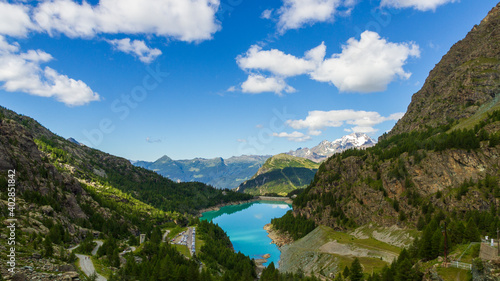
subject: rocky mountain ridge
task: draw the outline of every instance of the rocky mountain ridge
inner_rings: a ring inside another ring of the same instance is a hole
[[[294,202],[294,213],[303,215],[321,225],[326,225],[338,229],[343,229],[372,222],[385,226],[397,225],[414,227],[422,213],[423,206],[435,206],[446,212],[464,212],[468,210],[487,211],[494,205],[499,203],[500,153],[500,135],[499,102],[495,97],[500,91],[500,3],[488,15],[479,26],[474,27],[465,39],[455,44],[431,72],[422,89],[414,95],[405,115],[388,134],[382,137],[377,145],[366,150],[348,151],[333,156],[322,164],[313,182]],[[480,113],[477,119],[470,119]],[[485,181],[489,187],[484,189]]]
[[[220,157],[211,159],[199,158],[184,160],[174,160],[166,155],[153,162],[141,161],[132,162],[135,166],[142,167],[156,172],[176,182],[190,182],[195,181],[202,182],[221,189],[232,189],[237,187],[242,182],[251,178],[270,156],[262,156],[250,155],[236,156],[226,159]]]
[[[363,133],[354,133],[347,135],[333,141],[324,140],[319,144],[311,149],[307,148],[299,148],[294,151],[289,151],[287,154],[294,156],[308,159],[318,163],[324,161],[329,157],[336,153],[340,153],[346,150],[354,148],[364,149],[365,148],[370,147],[376,144],[376,141],[371,138],[367,135]]]
[[[389,133],[388,136],[394,135],[415,130],[425,130],[425,126],[435,127],[440,125],[447,124],[450,120],[454,121],[469,117],[477,113],[481,106],[493,106],[491,102],[496,103],[495,98],[500,94],[500,43],[500,22],[499,18],[500,6],[496,5],[482,21],[479,25],[474,26],[464,39],[454,44],[448,52],[429,74],[421,90],[414,94],[404,117],[400,119]]]

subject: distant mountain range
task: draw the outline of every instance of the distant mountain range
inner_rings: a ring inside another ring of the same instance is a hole
[[[174,181],[181,182],[188,182],[197,181],[211,185],[217,188],[226,189],[233,189],[237,187],[243,182],[251,178],[270,156],[237,156],[225,159],[219,157],[211,159],[198,158],[187,160],[173,160],[166,155],[153,162],[141,161],[131,162],[136,166],[142,167],[156,172]]]
[[[261,173],[272,172],[259,170],[272,155],[260,156],[236,156],[226,159],[220,157],[211,159],[199,158],[184,160],[174,160],[165,155],[153,162],[145,161],[131,161],[133,165],[154,171],[174,181],[181,182],[189,182],[198,181],[222,189],[234,189],[240,186],[245,181],[256,178]],[[354,133],[331,142],[325,140],[318,145],[312,148],[300,148],[295,151],[291,151],[286,154],[300,158],[304,158],[318,163],[326,159],[332,155],[351,148],[364,148],[373,146],[376,142],[365,134],[358,133]],[[303,186],[302,181],[308,184],[314,173],[309,166],[305,167],[294,165],[289,167],[298,168],[306,168],[307,171],[300,171],[298,179],[293,186],[300,182],[299,186]],[[283,160],[283,156],[277,158]],[[273,168],[274,173],[278,170]],[[293,162],[304,162],[298,160]],[[291,172],[291,170],[286,170],[286,172]],[[299,170],[295,169],[295,173]],[[305,175],[305,179],[301,177]]]
[[[82,146],[85,145],[81,143],[74,139],[74,138],[71,137],[66,140],[68,141],[78,145]]]
[[[341,138],[333,141],[332,142],[325,140],[316,146],[310,149],[308,148],[300,148],[294,151],[291,151],[286,154],[294,156],[308,159],[318,163],[325,160],[329,157],[336,153],[340,153],[346,150],[353,148],[365,148],[373,146],[376,144],[376,141],[371,138],[367,135],[363,133],[352,133]]]
[[[331,142],[326,140],[311,149],[307,148],[302,148],[282,154],[276,155],[268,159],[265,163],[253,177],[239,185],[236,191],[247,193],[254,195],[262,195],[270,193],[275,193],[281,195],[285,195],[294,190],[307,187],[312,180],[319,167],[319,163],[336,153],[340,153],[346,150],[354,148],[367,148],[375,145],[377,142],[365,134],[359,133],[353,133]]]

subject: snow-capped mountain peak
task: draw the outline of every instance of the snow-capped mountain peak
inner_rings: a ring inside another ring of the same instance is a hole
[[[376,143],[375,141],[365,134],[363,133],[353,133],[342,137],[332,142],[334,144],[338,144],[342,146],[345,146],[349,144],[356,147],[360,147],[366,144],[372,144]]]
[[[327,158],[336,153],[340,153],[348,149],[355,148],[366,148],[375,145],[376,141],[371,138],[367,135],[363,133],[353,133],[342,137],[338,139],[331,142],[327,140],[322,141],[321,143],[311,149],[307,148],[301,148],[287,153],[294,156],[306,158],[314,161],[319,162]]]

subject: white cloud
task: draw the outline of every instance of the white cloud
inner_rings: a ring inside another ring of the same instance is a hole
[[[364,133],[369,134],[374,133],[378,131],[379,130],[372,127],[366,126],[356,126],[351,128],[351,131],[357,133]]]
[[[230,92],[235,92],[237,90],[236,86],[231,86],[225,91]]]
[[[316,135],[318,131],[328,127],[340,127],[346,124],[354,126],[348,129],[348,131],[370,133],[377,131],[372,127],[383,122],[393,120],[399,120],[405,113],[394,113],[387,117],[381,116],[378,112],[368,111],[342,110],[333,110],[331,111],[310,111],[305,119],[293,120],[287,120],[286,124],[296,130],[303,129],[308,129],[310,135]]]
[[[326,47],[323,41],[320,45],[310,50],[305,53],[305,58],[310,61],[317,65],[321,64],[326,54]]]
[[[341,4],[341,0],[283,0],[283,6],[278,11],[279,16],[278,27],[279,31],[282,33],[290,29],[297,29],[307,24],[312,24],[318,22],[333,21],[334,15],[337,7]]]
[[[23,92],[37,96],[48,97],[53,97],[69,106],[74,106],[83,105],[100,99],[99,95],[91,90],[90,87],[80,80],[74,80],[65,75],[61,75],[55,70],[49,67],[41,68],[41,64],[52,60],[52,56],[44,51],[38,50],[30,50],[25,53],[20,53],[18,44],[9,44],[4,37],[0,35],[0,82],[3,82],[3,87],[6,91],[13,92]]]
[[[266,19],[271,19],[271,14],[272,16],[273,9],[267,9],[263,11],[261,15],[261,18]]]
[[[281,138],[286,138],[291,141],[299,142],[303,142],[311,139],[311,137],[300,132],[296,131],[295,131],[291,133],[282,132],[280,133],[273,133],[273,136]]]
[[[322,131],[320,130],[310,130],[308,133],[308,134],[313,136],[317,136],[322,134]]]
[[[397,8],[413,8],[417,10],[424,11],[428,11],[430,10],[435,11],[437,7],[445,4],[450,3],[458,2],[458,0],[382,0],[381,5],[382,6],[387,6]]]
[[[160,50],[155,48],[150,48],[146,45],[144,41],[140,40],[134,40],[132,41],[128,38],[123,39],[107,40],[107,42],[117,49],[125,53],[135,55],[141,62],[149,64],[159,56],[163,53]]]
[[[359,41],[351,37],[342,48],[342,52],[325,59],[326,47],[324,43],[306,52],[303,57],[299,58],[276,49],[264,50],[258,46],[254,45],[243,55],[237,56],[236,61],[240,68],[247,71],[266,71],[281,79],[288,77],[307,74],[314,80],[331,83],[343,92],[358,92],[365,93],[381,91],[385,90],[388,84],[397,78],[407,79],[411,76],[411,72],[406,72],[403,68],[409,57],[419,57],[420,53],[418,45],[411,43],[393,43],[381,38],[376,32],[366,31],[362,33]],[[285,84],[284,80],[281,84]]]
[[[279,50],[273,49],[264,52],[261,47],[253,44],[244,56],[237,56],[236,61],[240,68],[246,70],[254,69],[259,70],[269,71],[276,75],[285,76],[293,76],[303,74],[310,70],[314,69],[314,64],[309,60],[298,58],[292,55],[286,54]]]
[[[146,137],[146,142],[151,143],[160,143],[163,141],[160,139],[153,139],[150,137]]]
[[[220,4],[219,0],[150,0],[146,1],[136,0],[101,0],[98,5],[92,6],[84,1],[80,4],[71,0],[54,0],[41,3],[34,11],[34,19],[39,26],[50,34],[62,33],[70,37],[83,37],[90,38],[100,33],[115,34],[119,33],[132,34],[153,34],[159,36],[170,37],[187,42],[211,39],[213,34],[220,29],[220,23],[215,19],[215,14]]]
[[[311,78],[318,81],[333,83],[341,92],[361,92],[365,93],[385,90],[388,84],[396,78],[407,79],[411,76],[411,73],[405,71],[403,67],[409,57],[419,57],[420,53],[418,45],[414,44],[400,43],[402,44],[388,42],[376,33],[370,31],[366,31],[361,34],[361,38],[359,41],[353,38],[348,39],[347,45],[344,45],[340,54],[335,54],[330,58],[325,60],[315,71],[311,73]]]
[[[295,89],[288,85],[286,83],[283,79],[275,77],[265,77],[261,75],[255,74],[251,74],[246,81],[242,83],[241,88],[242,88],[242,92],[255,94],[265,92],[273,92],[279,95],[282,95],[282,92],[290,93],[295,92]]]
[[[19,4],[12,4],[5,2],[0,1],[0,34],[12,36],[25,37],[30,29],[36,29],[35,25],[32,22],[29,15],[29,7]]]

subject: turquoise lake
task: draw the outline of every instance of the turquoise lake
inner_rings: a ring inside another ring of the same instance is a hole
[[[236,252],[240,251],[251,258],[258,259],[267,254],[272,255],[267,261],[266,266],[272,261],[277,268],[281,253],[275,244],[271,244],[271,239],[267,236],[267,232],[263,229],[264,225],[269,224],[272,218],[283,216],[287,211],[292,209],[290,204],[274,201],[258,201],[256,202],[248,203],[237,205],[226,206],[217,211],[211,211],[203,213],[201,219],[204,220],[210,220],[214,223],[218,224],[228,235]]]

